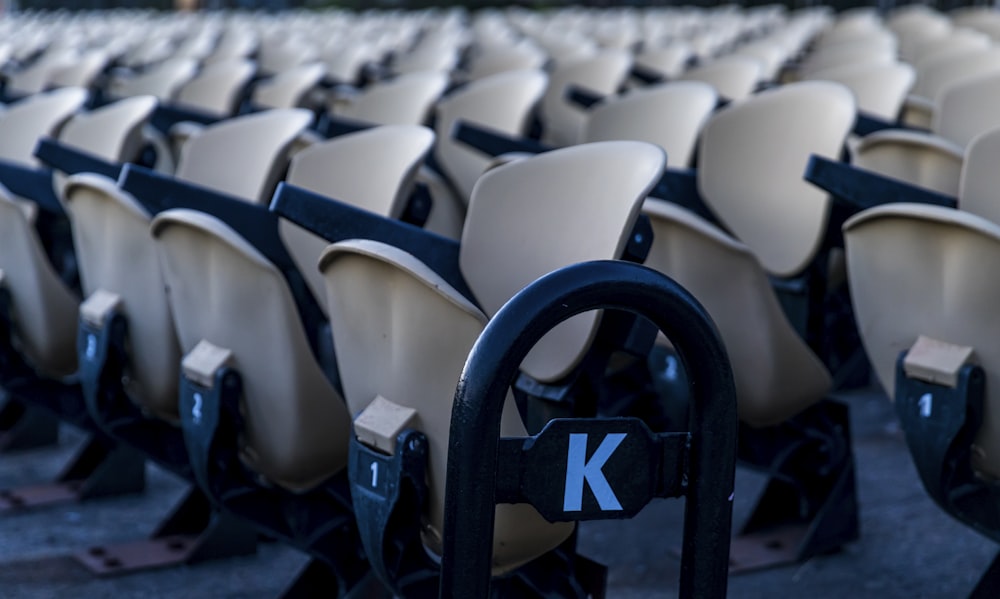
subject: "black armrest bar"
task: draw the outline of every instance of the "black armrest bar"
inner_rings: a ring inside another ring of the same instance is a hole
[[[875,132],[887,129],[898,129],[906,127],[894,121],[888,121],[876,116],[859,111],[853,128],[852,133],[862,137]]]
[[[35,157],[53,169],[58,170],[70,175],[81,173],[95,173],[117,181],[122,168],[120,164],[112,163],[91,154],[63,144],[53,138],[41,138],[34,151]]]
[[[458,291],[474,302],[474,297],[459,269],[459,245],[456,241],[443,237],[401,221],[393,220],[330,198],[284,183],[280,183],[271,204],[271,211],[334,243],[349,239],[370,239],[386,243],[407,251],[436,272]]]
[[[564,94],[565,99],[569,102],[585,109],[589,109],[604,99],[603,95],[577,85],[571,85],[566,86]]]
[[[644,84],[649,85],[666,82],[666,78],[661,74],[652,69],[650,69],[639,64],[633,64],[630,75]]]
[[[804,174],[805,180],[830,193],[835,201],[845,205],[855,212],[884,204],[898,202],[912,202],[929,204],[953,208],[957,207],[957,199],[928,189],[917,186],[848,164],[812,154]]]
[[[522,152],[536,154],[549,151],[553,148],[528,138],[516,138],[492,129],[459,120],[453,130],[453,138],[490,156],[498,156],[505,153],[514,152]]]
[[[166,134],[174,124],[185,121],[190,121],[205,125],[210,125],[226,118],[221,116],[208,114],[204,112],[180,106],[173,105],[159,104],[150,119],[150,124],[159,131]]]
[[[319,130],[320,134],[328,138],[331,138],[372,128],[377,126],[376,124],[357,120],[350,119],[326,113],[322,126]]]
[[[33,167],[0,160],[0,183],[16,196],[20,198],[32,201],[45,211],[59,215],[64,215],[65,211],[55,194],[52,184],[52,174],[49,169]]]
[[[700,195],[697,184],[697,169],[667,169],[649,195],[681,206],[691,211],[715,225],[721,228],[726,229]]]

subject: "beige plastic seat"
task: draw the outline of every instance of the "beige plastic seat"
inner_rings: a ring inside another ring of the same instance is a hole
[[[864,44],[846,43],[817,50],[806,57],[799,68],[799,73],[802,79],[813,79],[815,73],[843,67],[882,65],[897,63],[895,46],[883,48],[880,44],[873,49]]]
[[[687,70],[681,75],[680,80],[689,81],[700,81],[713,86],[720,97],[733,101],[741,100],[751,95],[761,81],[762,73],[762,66],[759,60],[748,56],[738,56],[734,55],[717,59],[707,64]]]
[[[308,63],[283,72],[257,84],[252,93],[251,100],[255,106],[265,108],[288,108],[305,107],[308,93],[318,84],[325,74],[325,67],[320,63]]]
[[[84,296],[89,297],[100,290],[117,294],[121,300],[120,309],[129,320],[130,375],[128,389],[131,398],[153,414],[174,422],[179,417],[177,404],[179,371],[181,355],[166,297],[163,291],[165,287],[154,245],[149,234],[151,215],[133,198],[116,187],[115,182],[95,174],[78,174],[69,178],[64,193],[64,201],[72,218],[73,234]]]
[[[270,202],[274,189],[284,172],[292,144],[312,121],[312,113],[304,109],[275,109],[238,117],[205,128],[185,143],[182,148],[176,173],[177,178],[250,201],[263,204]]]
[[[57,135],[59,130],[71,116],[81,108],[87,99],[86,91],[79,88],[64,88],[49,92],[35,95],[8,106],[0,115],[0,159],[28,166],[37,166],[39,161],[32,154],[40,137]]]
[[[779,276],[791,276],[799,273],[813,260],[826,234],[830,200],[826,194],[803,179],[803,173],[811,154],[837,159],[856,116],[853,96],[847,88],[831,82],[816,81],[789,84],[763,92],[727,107],[710,119],[703,132],[699,151],[697,181],[700,193],[710,208],[731,232],[751,249],[769,273]]]
[[[49,85],[53,73],[62,68],[75,63],[79,57],[77,50],[70,48],[51,48],[25,68],[10,74],[7,79],[6,92],[16,96],[25,96],[39,93],[45,90]]]
[[[917,79],[911,92],[916,109],[921,109],[929,115],[936,109],[940,95],[950,87],[965,80],[1000,72],[1000,48],[991,48],[987,50],[972,50],[947,54],[943,56],[932,56],[928,60],[917,65]],[[911,122],[918,126],[922,122],[915,117]]]
[[[19,335],[28,358],[43,375],[62,376],[72,373],[76,367],[76,326],[78,299],[56,272],[46,255],[33,223],[34,212],[12,198],[5,189],[0,188],[0,230],[0,268],[4,273],[4,285],[13,297]],[[135,144],[135,137],[155,107],[155,99],[149,97],[129,99],[74,118],[64,126],[60,141],[112,162],[133,158],[142,144]],[[82,104],[81,90],[69,89],[48,94],[59,95],[63,109],[74,97]]]
[[[436,108],[436,129],[438,140],[435,150],[435,157],[458,192],[463,203],[462,212],[469,199],[475,182],[489,164],[488,158],[452,138],[453,128],[458,120],[474,123],[517,137],[524,134],[532,111],[546,89],[548,78],[543,72],[535,70],[523,70],[502,73],[472,82],[439,102]]]
[[[1000,126],[1000,111],[996,111],[996,98],[1000,97],[1000,72],[963,81],[948,88],[939,96],[937,109],[932,118],[931,129],[937,134],[963,147],[967,147],[974,137],[980,134]]]
[[[538,69],[543,67],[547,59],[546,53],[532,44],[521,43],[514,45],[507,45],[485,49],[477,54],[471,64],[468,73],[468,78],[474,81],[505,72]]]
[[[334,114],[350,119],[379,124],[419,125],[425,123],[433,105],[444,92],[448,83],[448,75],[442,72],[418,72],[401,75],[393,79],[370,86],[359,94],[344,98],[333,99],[329,107]]]
[[[789,323],[775,295],[767,274],[749,248],[693,213],[668,202],[650,198],[645,201],[643,211],[650,218],[653,230],[653,244],[644,265],[668,275],[693,294],[708,312],[719,331],[732,364],[740,419],[752,426],[776,425],[823,398],[831,386],[830,374]]]
[[[245,426],[241,435],[240,455],[246,464],[266,479],[295,491],[309,489],[345,467],[351,422],[343,400],[328,381],[312,353],[293,298],[280,271],[225,223],[204,213],[179,209],[165,211],[153,219],[151,228],[169,294],[168,298],[182,352],[188,354],[203,340],[232,352],[231,364],[242,375],[243,393],[241,405]]]
[[[895,364],[901,352],[910,348],[920,335],[948,343],[972,347],[974,360],[986,374],[983,423],[975,438],[972,464],[985,478],[1000,478],[1000,424],[998,420],[997,391],[1000,386],[1000,357],[996,340],[999,334],[996,306],[1000,304],[1000,288],[992,269],[1000,258],[1000,226],[981,217],[958,210],[918,204],[891,204],[865,211],[849,220],[844,228],[848,267],[855,313],[864,346],[881,383],[891,398],[895,391]]]
[[[635,55],[635,64],[648,70],[658,73],[667,78],[674,78],[680,76],[686,68],[689,61],[693,56],[693,50],[688,44],[681,42],[676,42],[657,48],[644,49]]]
[[[835,82],[846,86],[854,95],[858,109],[866,114],[894,122],[899,117],[903,104],[915,81],[915,71],[911,66],[903,63],[888,63],[884,64],[869,64],[842,66],[810,73],[805,80],[823,80]]]
[[[955,29],[945,36],[932,38],[922,42],[914,47],[913,62],[918,63],[931,57],[944,57],[950,54],[957,54],[975,50],[987,50],[993,43],[988,35],[969,29]]]
[[[194,59],[186,58],[174,58],[162,62],[141,73],[128,77],[115,78],[110,82],[109,91],[114,95],[120,97],[127,97],[137,95],[152,95],[162,100],[172,100],[182,86],[193,78],[197,72],[198,64]]]
[[[594,56],[557,65],[550,75],[549,85],[540,103],[539,112],[544,125],[542,141],[551,145],[562,146],[580,143],[583,138],[583,132],[587,119],[586,110],[571,103],[566,99],[565,94],[569,86],[577,86],[601,95],[610,95],[618,91],[628,74],[632,61],[630,53],[619,50],[605,50]]]
[[[664,168],[663,150],[640,142],[603,142],[558,150],[501,166],[484,174],[475,187],[460,250],[460,268],[482,307],[481,311],[410,254],[375,241],[347,241],[328,247],[319,265],[326,279],[333,335],[339,347],[350,347],[352,351],[338,351],[338,363],[350,412],[358,415],[378,396],[417,411],[411,425],[427,435],[429,443],[429,507],[423,541],[432,554],[440,554],[450,413],[455,387],[469,351],[487,321],[513,294],[548,271],[576,262],[617,256],[627,241],[643,198]],[[497,505],[493,553],[494,574],[507,572],[555,547],[573,531],[573,523],[547,524],[533,508],[525,505]],[[589,344],[599,317],[593,311],[566,321],[543,338],[521,365],[523,371],[543,382],[557,381],[576,365]],[[526,434],[509,397],[500,433],[506,437]]]
[[[255,71],[253,62],[241,59],[213,63],[206,67],[196,76],[180,87],[174,99],[178,105],[194,109],[211,115],[223,117],[232,115],[236,110],[243,89],[253,76]]]
[[[948,140],[936,135],[914,131],[889,129],[876,132],[864,137],[852,151],[852,163],[862,168],[953,196],[957,195],[964,153],[963,148]]]
[[[668,163],[673,167],[684,168],[690,166],[699,134],[718,104],[718,97],[714,89],[708,84],[692,81],[679,81],[635,90],[623,96],[609,100],[595,107],[591,113],[584,136],[587,141],[602,141],[620,139],[644,141],[658,145],[666,151]]]
[[[76,60],[55,68],[50,74],[45,87],[51,88],[70,87],[83,87],[88,88],[94,85],[97,79],[111,58],[103,50],[92,50],[79,55]]]
[[[389,218],[399,218],[404,210],[420,165],[434,143],[435,134],[427,128],[414,125],[388,125],[337,137],[299,152],[292,158],[286,179],[288,183]],[[278,232],[321,306],[325,308],[325,286],[316,264],[328,242],[288,220],[281,219]],[[439,209],[435,203],[431,211]]]

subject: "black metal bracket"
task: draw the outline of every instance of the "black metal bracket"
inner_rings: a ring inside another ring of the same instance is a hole
[[[123,382],[127,375],[129,358],[127,349],[128,323],[124,315],[116,310],[108,314],[104,326],[97,327],[81,318],[77,335],[78,374],[85,402],[91,417],[100,429],[111,437],[139,450],[163,467],[188,480],[192,480],[191,465],[181,430],[178,426],[147,414],[131,400]]]
[[[55,416],[42,409],[14,398],[7,397],[0,409],[0,453],[25,450],[51,446],[57,443],[59,432],[59,421]]]
[[[522,290],[494,316],[473,347],[459,381],[452,413],[446,492],[440,597],[487,597],[490,591],[491,551],[500,462],[500,418],[502,406],[522,359],[547,331],[569,317],[593,309],[626,310],[650,320],[672,340],[690,376],[692,396],[687,470],[686,506],[680,589],[680,597],[725,597],[727,583],[736,435],[735,390],[727,355],[709,316],[690,294],[662,274],[632,263],[603,261],[574,265],[547,275]],[[564,487],[563,474],[547,470],[550,484]]]
[[[922,203],[953,208],[957,207],[957,199],[934,191],[891,178],[842,162],[832,160],[821,156],[811,155],[804,174],[805,180],[830,193],[835,202],[843,203],[853,213],[883,204],[898,202],[909,202]]]
[[[80,173],[96,173],[117,181],[121,171],[121,165],[109,162],[94,155],[69,146],[51,138],[40,138],[34,152],[35,157],[52,169],[61,171],[70,175]]]
[[[407,429],[397,435],[395,455],[388,455],[368,447],[353,436],[350,444],[349,475],[351,482],[351,495],[361,540],[373,570],[398,596],[415,596],[416,588],[437,587],[436,567],[422,548],[419,525],[427,500],[426,474],[428,450],[426,438],[421,432]]]
[[[261,482],[258,475],[248,470],[239,456],[239,441],[244,424],[240,408],[243,382],[239,372],[224,366],[216,372],[210,389],[181,375],[179,406],[182,427],[195,481],[213,504],[253,524],[265,533],[289,543],[309,553],[319,562],[310,576],[321,576],[330,586],[324,591],[327,596],[342,596],[352,589],[370,570],[363,552],[352,510],[346,470],[314,489],[300,493],[295,493]]]
[[[453,287],[471,300],[473,295],[460,271],[458,261],[459,243],[407,223],[386,218],[339,201],[282,182],[278,187],[270,207],[274,213],[303,227],[332,243],[350,239],[370,239],[385,242],[408,252],[423,262],[444,278]]]
[[[851,445],[848,406],[828,399],[812,406],[782,424],[758,429],[743,425],[740,430],[738,457],[740,463],[760,471],[768,476],[768,483],[732,548],[731,570],[735,572],[752,570],[784,563],[793,563],[836,550],[860,537],[859,510],[856,488],[855,464]]]
[[[982,424],[985,392],[985,376],[980,366],[966,364],[959,370],[957,386],[952,388],[907,377],[903,365],[905,352],[897,359],[895,406],[913,459],[926,491],[944,511],[988,538],[1000,543],[1000,485],[988,482],[973,471],[971,461],[974,437]]]

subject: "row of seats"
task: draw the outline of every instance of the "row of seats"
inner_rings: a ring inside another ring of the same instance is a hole
[[[365,574],[359,544],[383,582],[397,594],[420,597],[437,589],[435,558],[445,552],[452,399],[469,353],[487,324],[518,291],[563,266],[600,259],[641,261],[689,289],[714,321],[732,365],[740,427],[738,459],[769,474],[768,486],[733,550],[734,569],[826,553],[860,535],[847,411],[827,395],[865,374],[860,339],[885,387],[893,389],[895,357],[923,334],[989,354],[961,331],[988,332],[975,308],[990,305],[966,259],[929,258],[932,248],[958,252],[957,234],[924,231],[932,217],[985,234],[991,226],[953,208],[895,205],[858,212],[887,198],[956,196],[988,207],[990,127],[987,105],[992,12],[970,10],[950,17],[921,8],[902,9],[884,18],[869,10],[846,12],[724,9],[390,14],[168,17],[123,12],[88,34],[95,17],[32,15],[10,24],[5,93],[14,100],[0,113],[1,207],[0,269],[9,341],[3,386],[20,402],[24,375],[69,386],[95,432],[132,446],[196,484],[216,512],[234,515],[312,554],[330,584],[345,592]],[[538,433],[552,416],[642,415],[655,430],[686,430],[689,390],[670,339],[652,334],[646,321],[609,312],[583,313],[549,331],[527,355],[507,400],[500,433],[510,438]],[[572,555],[573,523],[547,522],[534,507],[519,503],[497,505],[492,570],[509,594],[585,595]],[[404,462],[414,452],[427,456],[389,517],[354,518],[350,496],[378,486],[379,463],[359,463],[361,447]],[[74,85],[40,73],[52,62],[77,74],[98,45],[105,54],[93,77]],[[941,170],[926,149],[959,158],[957,188],[928,184]],[[819,164],[841,169],[845,181],[827,192],[804,180]],[[989,475],[991,428],[976,429],[975,471]],[[427,448],[396,443],[408,429],[423,433]],[[339,44],[318,45],[324,27],[345,33]],[[911,291],[928,301],[911,311],[897,309]],[[355,61],[338,72],[327,57]],[[901,233],[868,231],[890,221]],[[928,264],[941,265],[940,278],[926,276]],[[563,576],[539,576],[532,563]],[[922,266],[892,265],[897,255]]]

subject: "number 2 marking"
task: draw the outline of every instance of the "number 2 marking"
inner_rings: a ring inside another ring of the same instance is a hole
[[[371,485],[374,489],[377,487],[378,475],[378,462],[373,462],[369,465],[372,472],[372,480]]]

